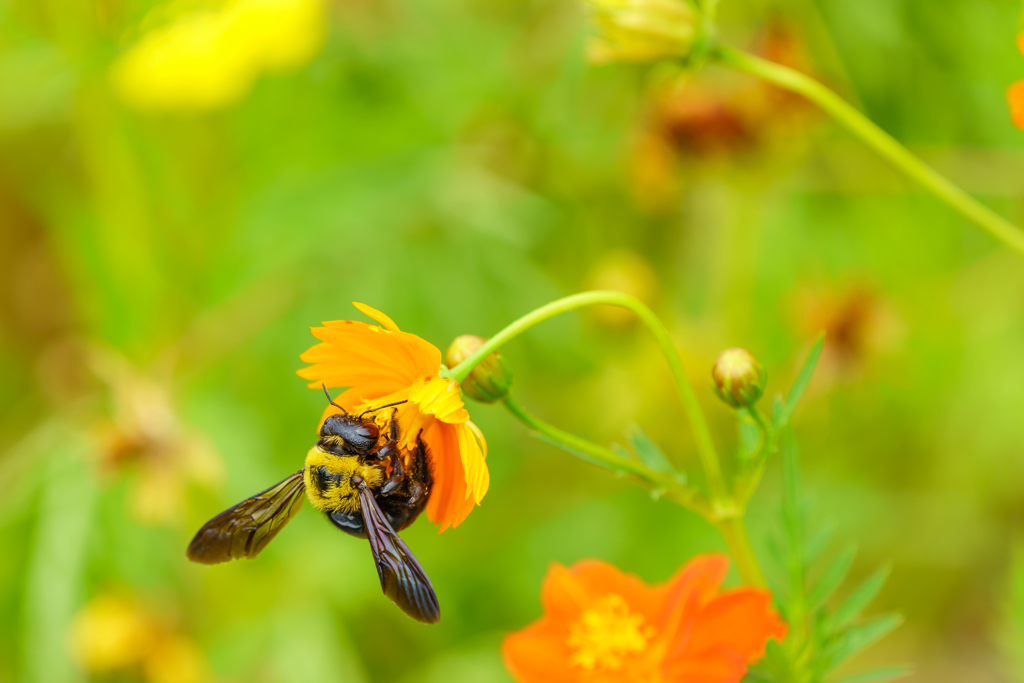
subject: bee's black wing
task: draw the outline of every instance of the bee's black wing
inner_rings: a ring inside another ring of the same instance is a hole
[[[409,549],[394,530],[378,506],[370,489],[364,484],[359,484],[358,488],[365,526],[384,594],[402,609],[407,615],[423,623],[438,623],[440,616],[438,601],[430,581],[422,567]]]
[[[215,516],[199,530],[189,545],[186,555],[190,561],[206,564],[216,564],[243,557],[252,558],[259,554],[262,550],[300,509],[304,491],[303,472],[300,470],[274,486],[241,502]]]

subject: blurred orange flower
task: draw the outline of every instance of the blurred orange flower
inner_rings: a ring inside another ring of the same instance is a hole
[[[652,587],[606,563],[587,559],[568,569],[556,563],[550,568],[541,593],[545,616],[527,628],[508,636],[503,645],[503,656],[512,676],[522,683],[626,683],[739,683],[750,663],[763,655],[768,638],[783,639],[788,628],[771,610],[771,595],[764,590],[747,588],[718,592],[729,563],[721,554],[694,558],[665,585]]]
[[[428,518],[444,530],[450,526],[457,527],[483,498],[489,486],[489,474],[486,462],[486,442],[480,430],[471,422],[460,395],[458,382],[440,376],[442,355],[438,348],[414,334],[402,332],[388,316],[364,304],[354,303],[355,307],[381,325],[348,320],[324,322],[324,327],[311,328],[313,335],[322,341],[301,355],[301,359],[311,365],[298,371],[300,376],[311,381],[309,387],[347,387],[334,401],[348,411],[358,413],[376,406],[406,400],[397,409],[402,433],[399,448],[411,451],[420,435],[429,448],[433,469],[434,482],[426,510]],[[390,411],[381,411],[376,418],[384,425],[390,420]],[[322,419],[341,411],[329,405]]]
[[[1013,122],[1018,128],[1024,130],[1024,80],[1013,83],[1007,90],[1007,97]],[[1024,54],[1024,33],[1017,35],[1017,45],[1022,54]]]

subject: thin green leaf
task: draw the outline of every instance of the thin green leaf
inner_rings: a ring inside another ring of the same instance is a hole
[[[896,613],[892,613],[877,617],[863,624],[852,628],[841,636],[832,648],[832,660],[829,668],[833,668],[881,639],[890,633],[903,623],[903,615]]]
[[[825,570],[814,584],[808,595],[808,609],[812,612],[818,609],[835,591],[846,577],[852,565],[856,552],[856,546],[851,544],[842,551]]]
[[[678,479],[684,481],[685,477],[676,471],[671,463],[658,446],[643,430],[639,425],[633,424],[628,427],[625,433],[626,438],[638,457],[647,467],[656,472],[673,474]]]
[[[776,419],[778,425],[782,426],[788,423],[807,388],[822,350],[825,336],[822,331],[812,346],[796,379],[790,389],[781,412]]]
[[[746,420],[742,420],[738,422],[739,441],[739,445],[741,460],[748,460],[753,457],[756,453],[761,440],[761,430],[754,424]]]
[[[804,560],[807,565],[813,564],[821,555],[828,546],[832,539],[837,529],[834,523],[822,526],[816,530],[806,543],[804,555]]]
[[[785,408],[785,403],[781,394],[777,394],[773,397],[772,404],[772,419],[774,424],[781,425],[781,417]]]
[[[886,681],[899,679],[909,676],[913,671],[911,667],[907,666],[893,666],[852,675],[838,679],[835,683],[875,683],[879,681]]]
[[[863,609],[877,596],[888,577],[890,571],[888,567],[882,567],[874,573],[849,595],[845,601],[838,607],[828,620],[826,628],[830,632],[836,632],[844,628],[854,621]]]

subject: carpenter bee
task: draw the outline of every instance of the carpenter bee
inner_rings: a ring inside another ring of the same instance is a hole
[[[215,564],[242,557],[255,558],[301,507],[302,494],[338,528],[351,535],[368,539],[384,594],[412,618],[425,623],[435,623],[441,618],[437,598],[426,572],[396,532],[411,524],[425,507],[431,491],[432,479],[428,448],[417,435],[415,450],[404,454],[398,448],[400,431],[394,407],[385,439],[375,421],[364,416],[405,402],[382,405],[355,417],[333,402],[325,386],[328,400],[345,414],[327,417],[315,445],[307,453],[304,468],[270,488],[218,514],[199,530],[187,549],[188,560],[204,564]]]

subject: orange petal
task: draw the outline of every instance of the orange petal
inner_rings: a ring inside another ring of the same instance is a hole
[[[676,620],[686,611],[698,609],[714,596],[725,577],[728,570],[728,561],[725,556],[718,554],[694,557],[673,576],[668,583],[660,588],[662,602],[664,606],[663,620]]]
[[[648,586],[635,575],[624,573],[615,566],[601,560],[584,560],[574,564],[570,570],[555,562],[549,569],[542,588],[542,602],[546,614],[554,618],[568,620],[575,619],[580,610],[610,594],[619,594],[627,603],[631,610],[642,614],[653,623],[652,614],[655,610],[658,592]]]
[[[475,503],[479,504],[489,488],[489,472],[480,445],[474,432],[467,424],[454,425],[457,433],[462,466],[465,474],[466,492],[465,496],[468,500],[471,496]]]
[[[568,634],[565,626],[549,619],[544,618],[525,628],[506,637],[502,645],[502,656],[507,668],[514,679],[520,683],[574,683],[582,680],[586,672],[570,664],[570,652],[566,643]]]
[[[377,322],[386,329],[395,332],[401,331],[391,318],[385,314],[365,304],[356,302],[351,303],[361,312]]]
[[[674,683],[740,683],[747,671],[747,667],[742,658],[732,653],[726,652],[716,656],[699,659],[683,660],[671,662],[663,668],[665,680]]]
[[[371,382],[379,383],[375,390],[389,393],[410,385],[418,378],[428,375],[436,375],[440,367],[441,353],[437,348],[413,334],[387,330],[376,325],[355,321],[330,321],[324,323],[324,327],[311,328],[312,334],[323,342],[315,345],[302,354],[300,358],[311,365],[298,371],[300,376],[311,381],[310,387],[314,387],[324,382],[331,386],[358,386]]]
[[[686,652],[699,656],[707,656],[707,653],[733,652],[748,663],[763,656],[768,638],[774,638],[781,641],[785,637],[788,628],[771,609],[772,597],[767,591],[756,589],[740,589],[720,595],[707,604],[696,621]]]
[[[428,518],[439,526],[439,533],[444,531],[449,527],[457,527],[465,519],[475,506],[474,500],[467,496],[466,478],[462,465],[457,434],[454,426],[436,420],[422,435],[430,450],[432,460],[434,480],[426,511]]]
[[[1024,81],[1018,81],[1010,86],[1007,91],[1007,99],[1009,104],[1012,122],[1019,128],[1024,130]]]
[[[1017,34],[1016,40],[1017,46],[1021,53],[1024,54],[1024,32]]]
[[[696,556],[679,570],[669,582],[659,589],[661,608],[657,622],[662,636],[666,641],[670,658],[677,656],[685,650],[696,621],[704,605],[714,597],[728,570],[728,560],[722,555]]]

